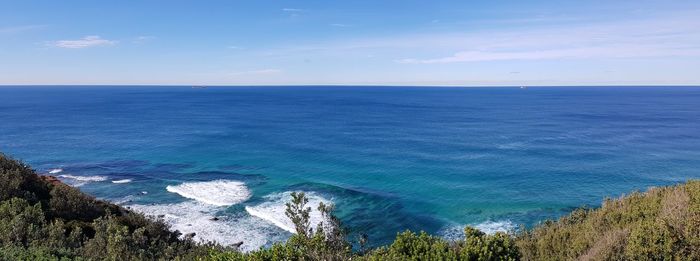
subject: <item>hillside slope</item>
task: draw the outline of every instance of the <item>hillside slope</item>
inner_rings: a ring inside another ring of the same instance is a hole
[[[135,213],[116,205],[96,199],[81,192],[50,177],[37,175],[29,166],[0,154],[0,260],[54,260],[58,259],[113,260],[167,260],[180,259],[189,260],[207,253],[210,248],[197,245],[189,239],[181,240],[178,233],[169,231],[167,225],[162,222],[149,220],[141,214]]]
[[[643,193],[635,192],[617,199],[606,199],[599,209],[579,209],[555,222],[550,220],[528,231],[524,231],[518,236],[517,243],[524,259],[535,260],[700,260],[700,181],[690,181],[685,184],[667,187],[654,187]]]

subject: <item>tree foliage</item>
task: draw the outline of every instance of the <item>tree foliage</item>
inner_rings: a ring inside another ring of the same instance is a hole
[[[187,239],[179,239],[179,232],[171,232],[168,226],[161,221],[150,220],[142,215],[110,203],[98,200],[62,183],[49,182],[38,175],[26,165],[0,154],[0,260],[174,260],[179,259],[190,260],[207,255],[214,245],[199,245]]]

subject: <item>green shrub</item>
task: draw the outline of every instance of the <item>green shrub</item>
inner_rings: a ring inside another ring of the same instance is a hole
[[[636,192],[616,200],[606,199],[600,209],[579,209],[555,222],[545,222],[531,230],[520,232],[516,242],[524,259],[531,260],[572,260],[576,259],[591,260],[700,260],[700,181],[689,181],[687,184],[669,187],[653,188],[644,193]]]
[[[429,235],[424,232],[418,234],[408,231],[398,234],[396,239],[390,246],[379,249],[370,253],[362,258],[370,260],[519,260],[519,255],[518,250],[512,237],[503,233],[497,233],[493,235],[487,235],[480,231],[470,227],[465,227],[465,239],[453,242],[448,241],[441,238]]]
[[[31,205],[25,200],[20,198],[12,198],[0,203],[0,242],[3,245],[13,245],[27,247],[33,243],[45,239],[46,233],[44,215],[42,210],[39,204]]]
[[[41,178],[27,166],[0,154],[0,221],[0,260],[193,260],[207,255],[211,249],[223,249],[219,246],[211,244],[200,245],[189,239],[178,239],[179,233],[171,232],[168,226],[161,221],[152,221],[143,216],[110,203],[98,200],[64,184],[54,184]]]

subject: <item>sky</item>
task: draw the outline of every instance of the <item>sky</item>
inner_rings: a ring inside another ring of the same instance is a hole
[[[461,1],[365,0],[339,1],[278,0],[270,1],[121,0],[117,1],[69,0],[64,1],[0,0],[0,85],[42,84],[61,85],[359,85],[484,86],[603,85],[700,85],[700,1],[594,0],[529,1],[515,0]]]

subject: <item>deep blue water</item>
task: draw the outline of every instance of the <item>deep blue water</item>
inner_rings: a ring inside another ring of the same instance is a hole
[[[487,230],[508,228],[520,224],[531,225],[547,218],[557,217],[580,205],[596,206],[605,198],[652,186],[673,184],[700,177],[700,88],[681,87],[443,88],[371,87],[237,87],[194,89],[187,87],[23,87],[0,86],[0,151],[31,164],[42,173],[61,168],[62,179],[97,197],[108,199],[153,214],[164,214],[176,229],[199,232],[199,236],[226,242],[244,240],[248,250],[290,236],[274,222],[289,191],[306,191],[316,200],[334,201],[342,219],[352,231],[368,233],[373,244],[386,243],[403,229],[420,229],[449,236],[467,223]],[[208,205],[209,196],[234,200],[224,206]],[[239,181],[235,183],[195,183],[214,180]],[[196,201],[182,195],[189,192],[199,194]],[[208,221],[213,214],[223,218],[219,221]],[[182,183],[200,185],[193,188],[181,187]]]

